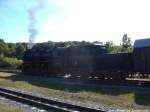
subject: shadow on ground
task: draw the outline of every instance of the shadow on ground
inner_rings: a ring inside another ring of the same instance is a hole
[[[52,89],[65,91],[67,90],[69,92],[76,93],[82,91],[94,92],[98,94],[112,95],[115,96],[123,94],[132,93],[134,93],[135,101],[135,103],[140,105],[149,106],[150,104],[150,89],[138,88],[132,88],[132,86],[129,90],[129,87],[125,88],[127,87],[108,86],[100,85],[86,84],[82,81],[78,81],[70,80],[63,79],[53,78],[53,79],[45,77],[37,76],[32,76],[19,73],[18,74],[9,76],[7,77],[0,77],[1,78],[10,79],[8,80],[17,81],[25,81],[33,85],[46,88]]]

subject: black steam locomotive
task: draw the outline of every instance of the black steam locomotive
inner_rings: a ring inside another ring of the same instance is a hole
[[[65,47],[56,47],[45,49],[29,49],[25,52],[24,56],[24,60],[22,68],[22,71],[27,73],[31,73],[35,75],[59,76],[64,76],[69,74],[72,77],[76,77],[89,78],[95,77],[103,79],[111,79],[124,80],[124,79],[137,73],[142,74],[143,77],[147,77],[150,72],[150,39],[139,39],[141,40],[136,40],[134,44],[134,49],[132,53],[121,53],[111,54],[107,53],[106,47],[101,45],[94,45],[76,46],[64,48]]]

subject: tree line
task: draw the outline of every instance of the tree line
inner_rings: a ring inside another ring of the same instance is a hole
[[[22,61],[23,55],[26,49],[27,43],[7,43],[2,39],[0,39],[0,69],[6,68],[8,69],[12,69],[13,67],[13,69],[18,67],[18,66],[22,64]]]
[[[129,35],[125,34],[124,34],[122,39],[122,43],[119,45],[114,44],[112,41],[108,41],[104,43],[99,41],[90,42],[86,41],[72,41],[58,42],[54,42],[50,41],[42,43],[40,43],[34,44],[36,45],[32,48],[39,49],[43,49],[53,47],[63,47],[78,46],[90,45],[97,44],[106,46],[106,48],[108,51],[108,53],[125,53],[132,52],[133,46],[132,48],[131,42],[131,38],[127,36]]]
[[[123,38],[122,39],[122,43],[119,45],[114,44],[112,41],[108,41],[104,43],[99,41],[90,42],[84,41],[73,41],[59,42],[55,42],[51,41],[40,43],[36,43],[33,47],[33,48],[40,49],[48,48],[53,47],[64,47],[77,46],[81,46],[94,44],[98,44],[105,45],[107,50],[108,50],[108,53],[117,53],[128,52],[132,52],[131,38],[129,38],[127,34],[124,34]],[[5,68],[9,67],[12,68],[16,68],[18,65],[22,63],[23,56],[25,51],[26,51],[27,47],[27,43],[8,43],[6,42],[2,39],[0,39],[0,68],[6,67]]]

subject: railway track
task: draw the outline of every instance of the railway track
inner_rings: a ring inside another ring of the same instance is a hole
[[[62,102],[60,102],[53,100],[48,99],[36,96],[31,95],[24,93],[16,91],[10,90],[11,89],[1,88],[0,86],[0,96],[2,96],[9,99],[19,102],[32,106],[49,111],[60,112],[106,112],[98,109],[95,109],[87,107],[79,106],[75,105]]]

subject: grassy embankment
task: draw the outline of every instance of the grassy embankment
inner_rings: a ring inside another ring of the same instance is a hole
[[[102,87],[88,86],[69,84],[65,84],[53,83],[47,80],[47,78],[36,77],[23,75],[19,74],[18,75],[9,73],[0,73],[0,86],[5,87],[11,87],[28,91],[33,92],[31,91],[38,93],[48,96],[62,99],[67,100],[77,101],[85,103],[99,103],[113,107],[123,109],[138,109],[136,108],[143,109],[150,109],[150,92],[137,92],[133,91],[125,90],[115,87]]]
[[[22,110],[11,106],[11,107],[7,104],[4,103],[0,101],[0,112],[22,112]]]

